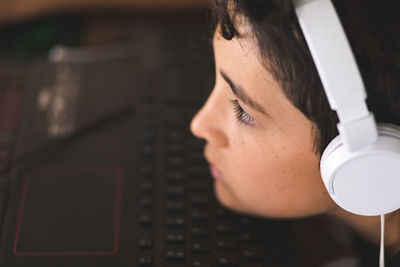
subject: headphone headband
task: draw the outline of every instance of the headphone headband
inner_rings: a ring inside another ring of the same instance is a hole
[[[362,79],[348,41],[337,14],[331,0],[294,0],[296,14],[320,77],[330,105],[331,109],[336,111],[339,119],[338,129],[346,148],[350,151],[358,150],[366,147],[374,143],[378,137],[376,123],[373,116],[369,111],[365,101],[366,97],[366,93]],[[360,131],[364,134],[359,136]]]
[[[397,126],[380,124],[378,130],[372,113],[368,111],[366,103],[366,91],[348,41],[331,0],[293,0],[300,25],[319,74],[331,108],[337,112],[340,121],[337,125],[340,135],[331,141],[322,154],[320,165],[321,176],[325,185],[333,200],[344,209],[353,213],[363,215],[380,215],[396,210],[400,208],[400,196],[398,192],[400,185],[400,180],[398,176],[400,172],[400,130]]]

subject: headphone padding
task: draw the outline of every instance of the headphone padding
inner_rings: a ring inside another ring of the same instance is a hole
[[[378,127],[379,136],[377,142],[370,146],[361,150],[353,152],[347,150],[341,141],[340,136],[336,137],[327,147],[322,155],[320,165],[321,175],[324,183],[333,200],[344,209],[350,212],[361,215],[378,215],[385,214],[400,208],[400,196],[399,192],[400,186],[400,127],[388,124],[383,124]]]

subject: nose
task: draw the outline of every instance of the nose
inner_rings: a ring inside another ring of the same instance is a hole
[[[213,93],[212,92],[203,106],[194,117],[191,122],[190,128],[192,133],[197,137],[206,140],[210,144],[216,147],[223,147],[228,145],[228,137],[224,129],[224,116],[223,103],[217,92],[214,87]]]

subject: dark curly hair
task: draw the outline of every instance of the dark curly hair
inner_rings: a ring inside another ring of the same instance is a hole
[[[265,68],[270,72],[281,86],[285,95],[293,104],[300,111],[315,124],[315,152],[321,154],[332,138],[338,134],[336,127],[338,120],[336,114],[330,108],[317,72],[296,18],[293,5],[291,0],[214,0],[213,9],[215,21],[220,24],[220,33],[227,41],[239,35],[235,27],[235,16],[239,14],[244,16],[250,25],[254,36],[258,44]],[[387,0],[383,1],[369,0],[332,0],[337,11],[347,35],[364,81],[368,95],[367,104],[374,114],[377,121],[400,125],[400,17],[397,13],[400,6],[400,0]]]

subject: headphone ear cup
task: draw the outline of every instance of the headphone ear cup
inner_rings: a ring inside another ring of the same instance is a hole
[[[378,127],[379,136],[377,142],[368,147],[358,151],[348,151],[342,142],[340,136],[336,137],[326,148],[321,158],[320,167],[321,175],[324,183],[333,200],[344,209],[350,212],[361,215],[378,215],[385,214],[400,208],[400,195],[398,191],[400,187],[400,128],[394,125],[383,124]]]

